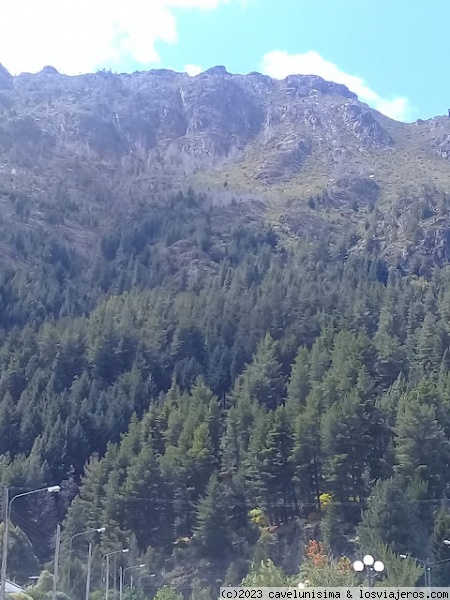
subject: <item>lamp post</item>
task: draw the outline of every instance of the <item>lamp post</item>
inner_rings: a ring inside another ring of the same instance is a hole
[[[132,569],[142,569],[147,566],[144,562],[139,565],[133,565],[130,567],[126,567],[124,570],[121,566],[120,569],[120,577],[122,581],[121,586],[122,594],[123,592],[123,588],[125,581],[125,574],[126,572],[131,570]],[[122,597],[120,597],[120,600],[122,600]]]
[[[89,600],[90,586],[91,570],[92,548],[92,541],[89,541],[88,554],[87,574],[86,583],[85,600]]]
[[[430,567],[440,564],[450,562],[450,558],[446,559],[445,559],[429,563],[428,564],[428,580],[429,586],[431,589],[432,585],[431,569]]]
[[[425,574],[425,587],[431,588],[432,584],[431,575],[431,567],[443,563],[450,562],[450,558],[432,562],[425,561],[412,556],[404,554],[400,554],[399,557],[403,559],[411,558],[416,562],[424,566]],[[450,546],[450,540],[444,539],[442,543],[447,546]]]
[[[358,560],[354,561],[352,566],[355,572],[360,573],[366,570],[367,576],[368,587],[373,587],[373,580],[376,574],[383,572],[385,569],[384,563],[380,560],[376,560],[372,555],[368,554],[363,557],[363,560]]]
[[[67,584],[67,595],[71,594],[70,593],[70,588],[71,566],[71,557],[73,540],[77,537],[87,535],[94,533],[103,533],[107,530],[105,526],[97,528],[90,530],[76,533],[71,536],[69,543],[68,561]]]
[[[430,563],[412,556],[404,554],[400,554],[399,557],[403,559],[411,558],[413,560],[417,563],[422,565],[424,567],[425,583],[425,587],[430,587],[429,579],[430,571]]]
[[[130,549],[122,549],[115,551],[111,552],[104,555],[103,558],[104,560],[106,557],[106,574],[105,595],[105,600],[108,600],[109,590],[109,556],[114,555],[122,553],[128,553]]]
[[[60,549],[61,531],[61,527],[58,522],[57,528],[55,544],[55,550],[53,576],[52,596],[52,600],[56,600],[57,594],[58,575],[59,567],[59,555]]]
[[[4,499],[4,521],[3,544],[1,571],[0,592],[0,600],[6,600],[6,581],[7,563],[9,528],[9,521],[11,512],[11,508],[13,501],[20,497],[22,497],[41,492],[58,493],[62,490],[59,485],[54,486],[49,486],[14,495],[9,501],[9,492],[8,488],[5,488]]]
[[[126,571],[133,569],[138,569],[143,568],[147,565],[144,563],[140,564],[138,564],[128,567],[127,566],[124,570],[122,566],[120,568],[120,600],[122,600],[123,596],[123,590],[125,578]]]

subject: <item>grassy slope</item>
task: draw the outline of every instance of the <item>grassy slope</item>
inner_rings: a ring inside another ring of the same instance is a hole
[[[379,209],[383,212],[390,209],[392,202],[405,193],[405,189],[430,184],[441,190],[450,191],[450,162],[436,152],[434,139],[438,133],[450,131],[450,120],[445,117],[439,117],[429,121],[407,124],[394,121],[376,112],[377,119],[390,135],[393,141],[391,149],[361,151],[353,146],[354,140],[344,131],[339,132],[347,146],[345,160],[337,161],[333,159],[333,142],[316,136],[313,152],[307,159],[299,173],[284,181],[266,185],[254,178],[267,156],[273,152],[283,132],[268,143],[264,144],[257,140],[251,144],[241,156],[232,163],[212,171],[197,174],[193,180],[195,184],[217,192],[222,190],[226,181],[228,190],[236,190],[237,194],[252,194],[266,201],[269,206],[268,216],[271,221],[277,221],[288,211],[297,215],[317,215],[317,211],[312,211],[307,202],[311,196],[321,194],[329,183],[343,176],[373,176],[380,187]],[[361,229],[367,214],[363,209],[357,213],[345,207],[331,208],[321,209],[320,215],[323,220],[337,227],[351,224]],[[300,127],[295,123],[296,130],[307,134],[307,127]]]

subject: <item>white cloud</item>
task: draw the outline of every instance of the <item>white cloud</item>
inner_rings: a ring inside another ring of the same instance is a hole
[[[187,74],[193,77],[203,72],[203,68],[198,65],[189,64],[185,65],[184,70]]]
[[[213,10],[222,4],[240,0],[126,0],[18,0],[0,0],[0,62],[14,74],[24,71],[36,72],[46,65],[52,65],[65,74],[75,74],[92,71],[108,62],[118,62],[120,58],[130,58],[144,65],[155,64],[161,60],[155,45],[160,40],[172,44],[177,42],[177,25],[175,11],[181,9]]]
[[[390,99],[383,98],[368,86],[362,78],[343,72],[333,63],[324,59],[319,53],[312,51],[301,54],[289,54],[283,51],[277,50],[264,55],[261,67],[264,73],[278,79],[282,79],[291,74],[312,74],[320,76],[327,80],[346,85],[352,91],[358,95],[359,99],[387,116],[400,121],[410,120],[412,109],[407,98],[397,97]]]

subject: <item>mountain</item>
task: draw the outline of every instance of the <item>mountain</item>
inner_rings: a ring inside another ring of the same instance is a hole
[[[439,117],[410,124],[395,122],[368,107],[343,85],[327,82],[317,76],[293,75],[281,81],[256,73],[232,75],[223,67],[214,67],[197,76],[165,70],[119,74],[101,72],[71,77],[60,75],[53,67],[46,67],[39,73],[12,77],[2,66],[0,70],[0,203],[5,229],[18,218],[36,226],[58,220],[62,239],[83,251],[91,249],[101,229],[125,218],[150,196],[189,186],[210,193],[221,206],[235,198],[265,206],[264,218],[288,236],[309,235],[352,228],[351,250],[366,244],[376,245],[389,262],[403,267],[446,263],[450,257],[450,241],[448,234],[447,192],[450,188],[450,117]],[[9,248],[1,246],[6,259],[11,258]]]
[[[450,353],[449,118],[440,117],[411,124],[394,122],[360,102],[349,89],[314,76],[291,76],[281,82],[257,73],[236,76],[217,66],[195,77],[164,70],[118,75],[106,72],[67,78],[48,65],[39,73],[13,76],[0,67],[0,479],[13,496],[28,489],[45,495],[20,496],[13,504],[8,574],[24,584],[52,559],[57,522],[62,524],[61,578],[58,584],[74,600],[84,599],[88,533],[107,527],[101,536],[95,532],[91,588],[96,596],[104,590],[102,555],[125,548],[130,551],[110,563],[112,580],[116,566],[144,568],[133,593],[125,580],[125,599],[144,600],[158,592],[157,600],[208,599],[217,597],[218,585],[246,582],[298,585],[299,580],[342,585],[357,583],[348,559],[335,564],[331,557],[373,552],[389,566],[389,585],[415,585],[422,572],[401,554],[430,562],[450,559],[445,540],[450,538]],[[28,594],[39,600],[54,586],[44,570]],[[433,582],[448,586],[448,571],[433,571]],[[60,494],[45,494],[47,486],[59,484]]]

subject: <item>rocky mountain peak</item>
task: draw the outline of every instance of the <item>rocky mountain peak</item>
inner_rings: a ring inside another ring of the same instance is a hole
[[[12,86],[13,78],[12,76],[6,68],[0,63],[0,89],[10,89]]]
[[[223,77],[224,76],[229,76],[231,75],[227,70],[225,66],[217,66],[210,68],[205,71],[199,75],[207,75]]]
[[[194,170],[221,163],[231,158],[235,159],[252,144],[262,149],[267,158],[254,171],[254,177],[268,182],[288,178],[302,169],[306,159],[318,144],[323,147],[324,139],[336,146],[335,130],[341,131],[344,138],[350,135],[358,146],[363,148],[387,146],[392,140],[369,109],[360,105],[355,94],[343,86],[314,75],[292,75],[283,80],[276,80],[262,74],[236,75],[229,73],[224,66],[215,66],[194,77],[164,69],[118,75],[107,72],[71,77],[60,75],[54,67],[46,66],[38,75],[24,74],[13,79],[6,70],[0,72],[0,84],[12,94],[1,102],[19,112],[27,106],[38,129],[42,130],[42,139],[54,139],[62,136],[88,146],[103,157],[116,158],[127,155],[137,143],[148,152],[169,153],[172,161],[184,162],[188,169]],[[6,139],[10,138],[12,124],[7,119],[3,126]],[[63,114],[57,115],[49,108],[56,99]],[[35,79],[41,75],[52,75],[44,80]],[[339,146],[345,146],[348,140],[339,140]]]
[[[362,102],[346,86],[327,81],[315,75],[290,75],[281,81],[254,71],[246,75],[229,73],[224,66],[215,66],[194,77],[167,69],[120,74],[104,71],[72,77],[59,74],[55,67],[47,66],[38,73],[13,76],[0,64],[0,189],[11,187],[11,173],[20,173],[21,182],[31,181],[36,174],[60,172],[63,180],[74,177],[74,194],[95,176],[82,173],[101,168],[115,175],[119,187],[123,178],[137,186],[146,186],[151,192],[197,181],[221,192],[269,194],[281,202],[291,202],[284,224],[292,231],[319,230],[326,220],[358,219],[384,202],[405,198],[404,185],[429,184],[433,189],[450,190],[450,118],[442,116],[412,124],[394,122]],[[426,201],[422,199],[399,205],[397,211],[388,211],[393,233],[404,245],[412,228],[395,215],[410,211],[412,205]],[[423,230],[448,226],[445,217],[424,219]],[[428,212],[443,213],[442,202],[437,207],[432,204]],[[22,183],[22,193],[26,193],[26,183]],[[13,187],[18,177],[13,174]]]
[[[290,95],[305,96],[312,94],[330,94],[357,100],[357,96],[344,85],[327,81],[320,77],[315,75],[288,75],[285,80],[287,91]]]
[[[55,67],[47,65],[41,70],[39,74],[44,75],[59,75],[59,73],[57,69]]]

